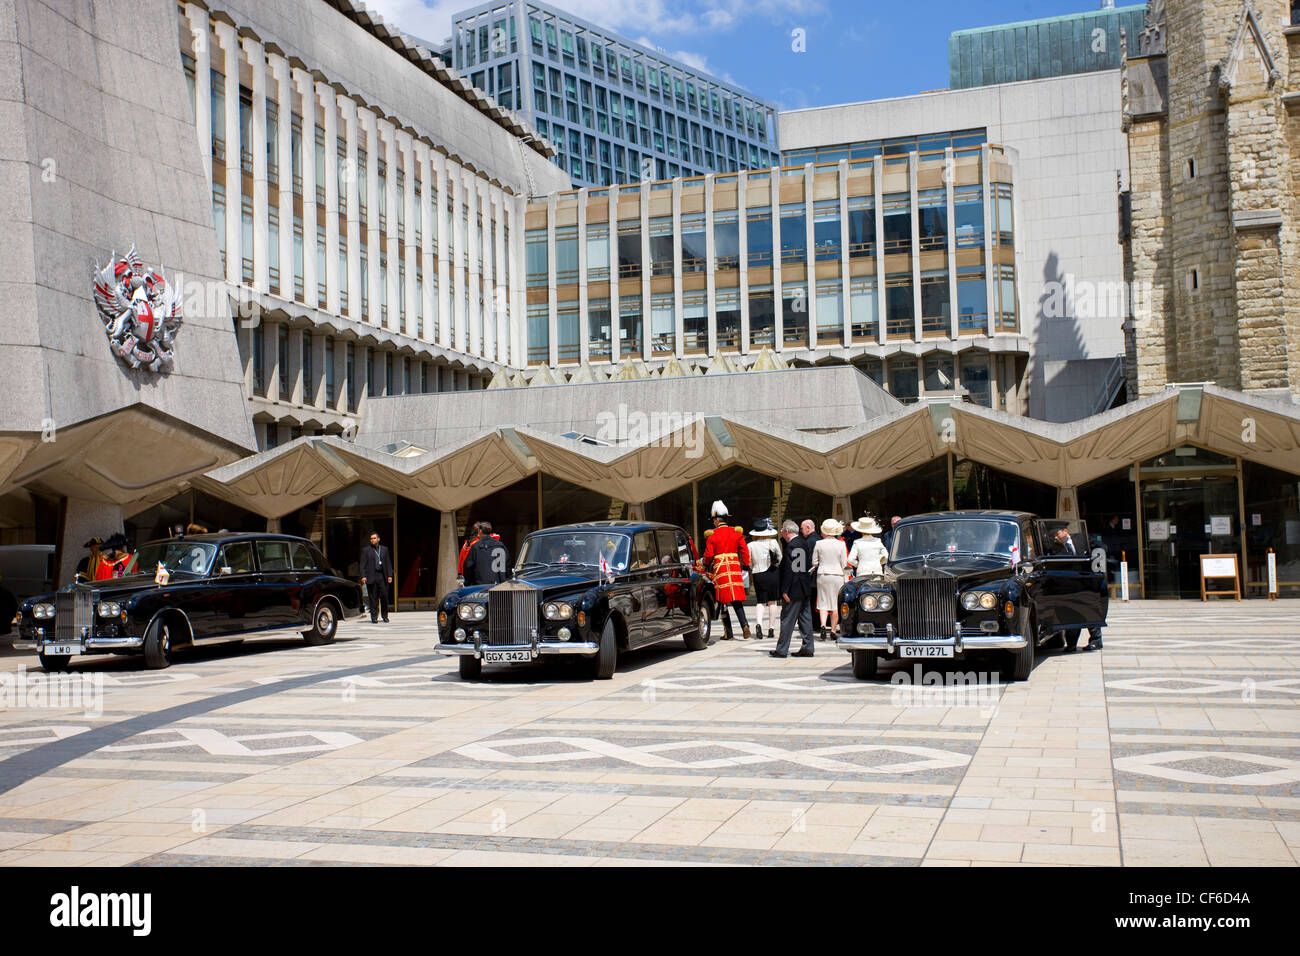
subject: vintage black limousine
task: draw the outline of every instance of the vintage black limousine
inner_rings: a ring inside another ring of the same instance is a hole
[[[528,663],[544,655],[573,655],[588,658],[592,675],[603,680],[613,676],[619,651],[635,649],[680,635],[691,651],[708,646],[714,610],[711,583],[692,569],[697,556],[692,540],[680,527],[650,522],[602,521],[543,529],[525,537],[510,580],[488,587],[461,587],[439,601],[437,652],[458,656],[461,678],[479,678],[483,663]]]
[[[1028,513],[1007,511],[958,511],[911,516],[896,525],[884,574],[858,577],[841,589],[838,646],[852,654],[853,674],[861,680],[875,676],[880,658],[960,658],[979,651],[1009,652],[1015,680],[1028,679],[1037,647],[1055,639],[1074,647],[1083,627],[1104,626],[1108,605],[1104,558],[1090,553],[1084,523],[1038,518]],[[1057,540],[1059,528],[1067,529],[1071,541]]]
[[[108,653],[143,655],[148,668],[167,667],[174,648],[212,639],[244,638],[260,632],[300,630],[309,645],[332,643],[339,622],[361,611],[360,585],[337,576],[315,545],[305,539],[277,534],[206,534],[150,542],[139,548],[122,578],[70,585],[53,594],[35,596],[21,605],[16,647],[36,648],[45,670],[64,670],[73,655]]]

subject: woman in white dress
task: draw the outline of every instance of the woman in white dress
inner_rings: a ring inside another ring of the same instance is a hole
[[[821,526],[822,539],[815,544],[813,552],[813,565],[817,587],[817,604],[820,616],[822,640],[828,639],[827,628],[829,623],[830,631],[837,631],[839,620],[839,593],[846,581],[848,566],[847,548],[839,537],[844,532],[841,523],[832,518],[823,522]]]
[[[850,526],[862,536],[855,540],[849,554],[848,563],[856,576],[871,575],[878,575],[882,573],[884,561],[888,558],[888,553],[882,542],[875,536],[883,531],[873,516],[867,515],[853,522]]]
[[[781,549],[776,540],[778,533],[771,518],[760,518],[755,520],[748,547],[751,567],[751,580],[756,598],[757,636],[762,637],[764,614],[766,608],[768,623],[768,638],[774,638],[774,629],[779,622],[778,609],[780,597],[779,588],[779,565],[781,561]]]

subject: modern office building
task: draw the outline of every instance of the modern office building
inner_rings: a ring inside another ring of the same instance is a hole
[[[1110,408],[1123,397],[1123,323],[1127,306],[1119,233],[1117,190],[1127,181],[1129,161],[1121,125],[1120,71],[1106,71],[784,112],[778,115],[786,165],[872,162],[887,172],[906,168],[908,163],[941,163],[949,149],[955,158],[996,145],[1014,177],[982,188],[962,178],[960,162],[946,178],[938,167],[933,181],[919,180],[903,195],[886,188],[876,201],[889,204],[886,217],[915,209],[918,244],[931,224],[946,215],[953,224],[958,287],[952,314],[958,341],[972,323],[970,299],[963,300],[961,282],[982,266],[989,288],[988,316],[1015,314],[1020,398],[1028,416],[1049,421],[1071,421]],[[972,228],[997,250],[1003,233],[1014,233],[1014,261],[966,262],[970,246],[959,230]],[[980,192],[985,219],[972,225],[963,218]],[[921,263],[914,287],[934,279],[933,266]],[[921,329],[921,336],[934,336],[934,326]],[[947,307],[947,300],[933,300],[933,307]],[[924,323],[926,302],[917,310]]]
[[[1110,6],[1094,11],[952,32],[949,39],[950,88],[956,90],[996,84],[1117,69],[1122,62],[1121,31],[1133,37],[1142,27],[1146,7],[1145,3],[1119,7]]]
[[[728,82],[550,6],[529,0],[498,0],[454,14],[451,53],[454,68],[507,109],[518,112],[558,149],[555,160],[576,185],[597,186],[775,166],[779,154],[774,105]]]
[[[719,357],[751,361],[765,348],[784,364],[852,363],[902,402],[964,388],[979,405],[1026,413],[1024,377],[1028,354],[1017,293],[1017,229],[1013,212],[1018,163],[1014,151],[966,135],[911,143],[910,152],[621,187],[565,191],[530,204],[524,226],[528,363],[563,370],[584,363],[643,361],[651,371],[673,360],[691,365]]]

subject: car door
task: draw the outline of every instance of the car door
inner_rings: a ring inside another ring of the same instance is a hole
[[[629,645],[634,648],[657,640],[662,627],[663,605],[658,558],[653,531],[639,531],[633,536],[630,559],[629,582],[634,590],[634,598],[638,611],[636,625],[629,621]]]
[[[256,629],[259,610],[257,590],[258,584],[253,543],[250,539],[224,543],[218,553],[207,590],[207,599],[203,604],[203,625],[198,628],[199,636],[206,637],[239,634]]]
[[[694,625],[690,596],[690,578],[689,547],[682,532],[669,528],[656,530],[656,541],[659,553],[664,606],[664,634],[679,633]]]
[[[272,629],[288,627],[301,621],[301,583],[293,570],[290,555],[290,542],[283,539],[266,538],[255,541],[259,568],[259,607],[258,615],[261,628]]]
[[[327,572],[311,547],[305,542],[296,542],[291,545],[291,559],[295,583],[298,590],[298,605],[295,609],[295,621],[299,623],[309,623],[314,610],[314,606],[321,594],[320,577]]]
[[[1081,521],[1038,519],[1036,531],[1040,550],[1038,559],[1037,604],[1040,625],[1045,628],[1078,628],[1104,622],[1107,602],[1104,566],[1097,568],[1089,546],[1086,525]]]

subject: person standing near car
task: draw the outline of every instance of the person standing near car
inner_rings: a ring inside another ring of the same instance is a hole
[[[470,547],[464,562],[463,575],[465,586],[489,586],[506,580],[509,576],[509,552],[498,536],[493,534],[490,522],[480,521],[477,526],[479,535]]]
[[[725,640],[734,639],[728,608],[734,608],[738,622],[741,626],[743,640],[751,636],[744,609],[746,595],[742,573],[751,566],[749,553],[742,531],[725,523],[730,515],[724,503],[719,500],[713,502],[711,513],[714,526],[701,560],[704,568],[709,571],[714,585],[715,597],[720,606],[719,613],[723,623]]]
[[[811,601],[813,584],[812,571],[812,557],[813,541],[800,533],[801,528],[790,519],[783,523],[781,534],[786,543],[785,555],[780,566],[780,584],[782,603],[780,635],[776,649],[770,652],[770,656],[780,658],[791,656],[789,649],[795,626],[799,627],[801,635],[801,649],[792,656],[814,657],[814,645]],[[805,522],[810,532],[815,529],[810,520]]]
[[[1062,523],[1056,527],[1047,546],[1047,554],[1052,555],[1068,555],[1072,556],[1081,555],[1072,538],[1068,524]],[[1103,649],[1103,641],[1100,627],[1092,625],[1089,629],[1088,651]],[[1076,652],[1078,636],[1076,631],[1072,641],[1068,636],[1066,640],[1066,653]]]
[[[779,565],[782,558],[782,551],[776,540],[778,533],[771,518],[760,518],[755,520],[748,547],[751,566],[751,579],[756,598],[757,636],[762,639],[764,612],[766,606],[768,621],[768,639],[774,637],[774,630],[778,622],[778,607],[780,599]]]
[[[366,587],[369,599],[371,622],[378,623],[381,610],[383,622],[388,623],[391,603],[390,589],[393,579],[393,571],[390,550],[381,544],[378,532],[373,530],[369,538],[369,545],[363,548],[359,563],[362,580]]]

